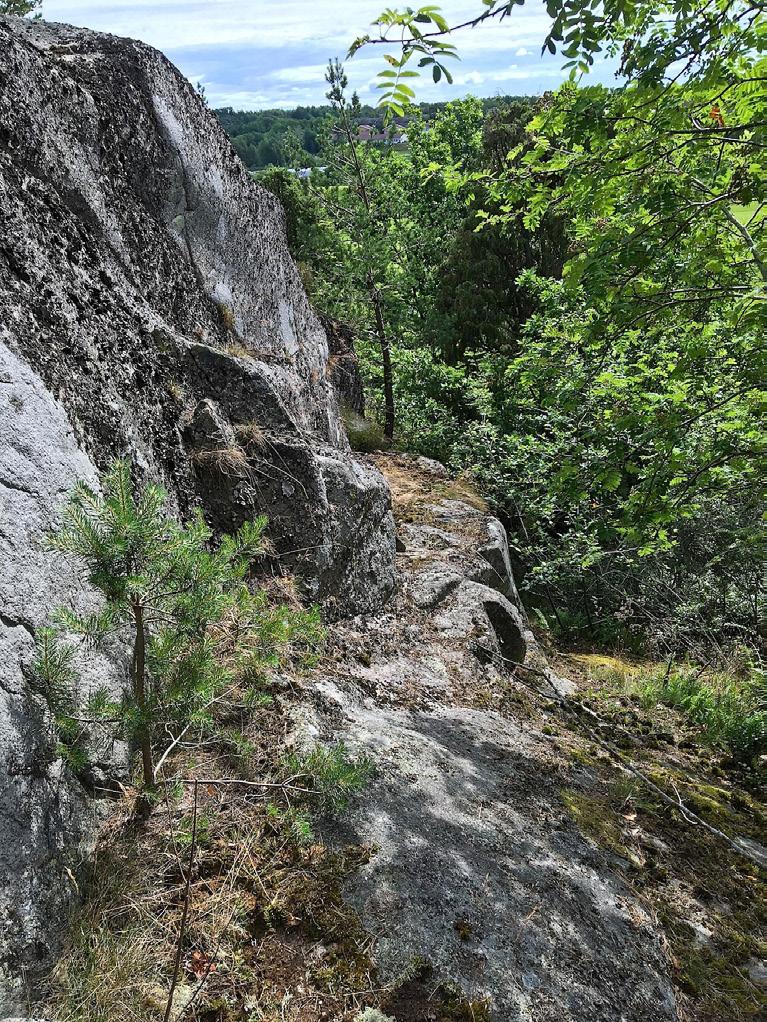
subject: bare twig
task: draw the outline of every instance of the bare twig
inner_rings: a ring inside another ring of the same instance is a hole
[[[193,778],[175,777],[167,780],[183,783],[204,784],[216,786],[230,785],[298,792],[305,794],[319,794],[313,789],[297,786],[289,782],[297,778],[291,778],[285,782],[268,782],[252,781],[235,778]]]
[[[173,998],[178,979],[183,952],[183,943],[189,909],[191,881],[196,846],[197,830],[198,780],[193,780],[193,787],[194,796],[190,853],[185,888],[184,901],[179,931],[173,972],[163,1022],[169,1022],[173,1007]]]

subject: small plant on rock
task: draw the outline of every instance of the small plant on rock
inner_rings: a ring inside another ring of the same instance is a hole
[[[211,532],[200,513],[184,526],[166,514],[167,495],[160,487],[149,483],[134,496],[129,463],[117,460],[103,478],[103,495],[82,482],[77,484],[64,507],[62,528],[50,540],[52,548],[81,558],[89,583],[103,594],[104,604],[100,612],[86,616],[60,609],[54,617],[59,630],[79,637],[88,647],[113,632],[129,633],[132,650],[128,686],[119,705],[111,708],[127,735],[140,747],[144,784],[155,785],[154,743],[160,733],[209,723],[210,708],[223,691],[278,662],[278,653],[296,637],[307,642],[318,635],[317,612],[271,606],[261,592],[251,592],[245,581],[252,561],[263,550],[265,517],[244,524],[234,536],[225,536],[217,547],[210,546]],[[72,648],[49,630],[43,633],[37,652],[37,675],[49,694],[55,697],[54,710],[64,722],[71,719],[72,699],[61,694],[71,689],[73,679]]]
[[[307,753],[289,755],[285,765],[292,775],[307,779],[314,791],[319,794],[325,806],[332,811],[344,810],[352,795],[362,790],[368,783],[374,771],[373,761],[366,757],[352,758],[343,742],[339,742],[331,747],[317,746]]]

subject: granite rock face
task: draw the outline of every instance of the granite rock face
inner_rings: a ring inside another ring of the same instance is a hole
[[[25,362],[0,342],[0,636],[0,1015],[22,1006],[21,973],[46,964],[57,931],[51,920],[65,920],[74,891],[74,874],[91,844],[101,805],[79,781],[74,781],[57,757],[55,732],[44,694],[36,690],[29,673],[35,646],[34,634],[55,606],[67,606],[80,612],[95,609],[93,597],[82,584],[74,564],[43,549],[43,538],[55,525],[62,498],[78,479],[97,481],[96,467],[78,446],[65,411]],[[94,652],[80,664],[84,697],[91,688],[106,687],[116,693],[121,684],[125,664],[118,648],[109,655]],[[121,750],[106,748],[102,754],[112,772],[122,761]]]
[[[30,364],[67,411],[79,444],[100,469],[115,455],[130,453],[142,472],[164,481],[182,515],[223,488],[238,491],[231,516],[218,505],[215,527],[228,531],[245,515],[266,509],[271,519],[271,537],[282,563],[304,580],[308,598],[336,600],[339,614],[384,602],[393,588],[393,529],[387,490],[378,473],[351,458],[331,384],[326,333],[310,307],[286,246],[282,211],[276,199],[252,182],[216,121],[187,82],[160,53],[140,43],[65,26],[0,18],[0,289],[5,313],[4,340]],[[198,402],[214,399],[232,431],[229,457],[195,459],[187,428]],[[358,524],[354,549],[339,538],[337,519],[348,507]]]
[[[375,762],[375,778],[343,818],[327,824],[326,838],[342,847],[356,842],[372,850],[369,861],[347,880],[346,895],[375,939],[373,955],[382,985],[421,984],[427,993],[445,984],[493,1022],[676,1022],[677,1013],[662,936],[650,912],[626,880],[624,866],[592,846],[567,815],[560,794],[572,765],[523,707],[532,694],[509,668],[509,661],[534,669],[521,675],[540,690],[543,702],[560,695],[564,681],[548,670],[515,593],[504,528],[473,496],[462,491],[437,464],[402,456],[380,455],[375,458],[391,482],[401,550],[397,556],[402,584],[386,615],[361,615],[332,626],[333,662],[320,664],[297,711],[298,732],[308,744],[339,741]]]
[[[0,511],[0,963],[0,1016],[19,1009],[13,979],[47,965],[60,933],[78,863],[90,846],[98,816],[97,804],[56,760],[49,708],[28,680],[35,633],[56,605],[93,601],[72,567],[44,550],[40,539],[54,526],[65,495],[79,477],[93,481],[115,456],[131,457],[138,479],[151,478],[166,486],[173,510],[183,517],[199,506],[215,529],[230,532],[246,518],[265,512],[275,556],[268,570],[295,573],[308,599],[322,601],[329,616],[376,609],[386,602],[394,586],[394,532],[388,488],[376,470],[351,456],[329,376],[327,336],[309,305],[286,246],[282,211],[275,199],[251,181],[214,117],[164,56],[140,43],[65,26],[0,17]],[[101,659],[90,657],[83,684],[120,688],[124,666],[119,648]]]

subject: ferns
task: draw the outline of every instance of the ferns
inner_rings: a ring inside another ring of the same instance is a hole
[[[733,755],[746,760],[756,757],[767,749],[767,685],[763,671],[753,668],[745,680],[732,673],[717,673],[705,677],[690,666],[682,666],[670,672],[659,671],[643,681],[641,690],[644,701],[657,702],[682,710],[695,724],[701,726],[710,740],[727,746]]]

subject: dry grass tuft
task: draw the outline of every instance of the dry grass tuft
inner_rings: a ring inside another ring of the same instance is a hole
[[[265,450],[268,446],[268,440],[264,431],[257,421],[254,420],[249,422],[240,424],[235,427],[235,434],[239,443],[244,447],[261,451]]]
[[[229,355],[236,358],[245,359],[252,359],[256,358],[256,353],[240,341],[231,341],[225,345],[223,350]]]
[[[161,1022],[165,1013],[181,926],[187,875],[190,879],[189,913],[181,947],[181,969],[170,1017],[235,1022],[253,1019],[269,1022],[318,1022],[322,1019],[350,1020],[376,988],[369,954],[371,944],[354,912],[343,902],[342,889],[349,876],[370,856],[368,850],[355,846],[334,853],[314,839],[308,810],[312,799],[300,793],[307,781],[293,779],[291,788],[275,789],[206,782],[197,785],[196,841],[192,846],[194,784],[166,781],[155,806],[145,820],[132,815],[128,797],[99,845],[86,903],[50,982],[45,1011],[62,1022]],[[238,766],[231,744],[210,737],[173,751],[164,773],[218,779],[241,776],[277,782],[287,776],[281,757],[288,723],[278,705],[251,707],[244,692],[232,691],[230,702],[220,705],[217,735],[224,731],[249,747]]]
[[[261,584],[269,599],[279,603],[285,603],[296,609],[303,607],[299,585],[294,575],[276,575],[262,580]]]
[[[235,332],[236,325],[234,312],[232,308],[229,304],[222,302],[218,304],[218,309],[221,321],[225,329],[230,332]]]
[[[169,394],[176,404],[182,404],[184,399],[184,389],[181,384],[176,381],[172,381],[167,384],[166,389],[167,393]]]
[[[246,453],[238,447],[232,447],[206,451],[199,451],[194,453],[193,460],[197,466],[205,470],[211,470],[221,475],[240,478],[249,478],[252,471]]]

